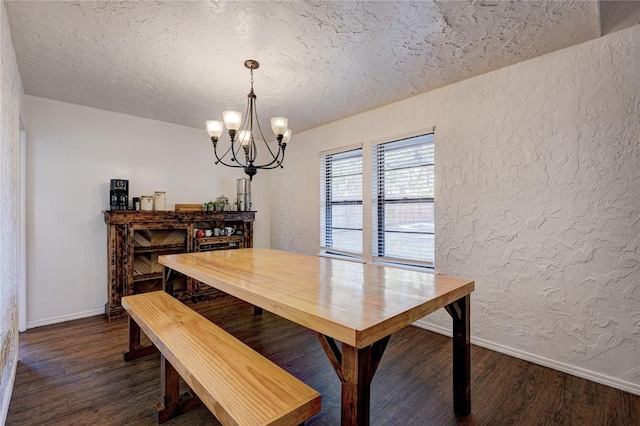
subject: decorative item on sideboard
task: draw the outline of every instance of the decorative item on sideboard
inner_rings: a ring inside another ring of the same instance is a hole
[[[247,178],[238,178],[237,181],[237,190],[236,211],[251,211],[251,180]]]
[[[153,196],[148,196],[144,195],[140,197],[141,199],[141,210],[146,211],[152,211],[153,209]]]
[[[111,179],[110,184],[110,210],[128,210],[128,197],[129,181],[122,179]]]
[[[162,191],[155,191],[154,194],[154,210],[165,210],[165,204],[166,192]]]
[[[228,198],[222,194],[216,199],[216,211],[230,211],[231,209],[229,203]]]
[[[155,191],[153,195],[144,195],[132,198],[132,206],[129,206],[129,181],[124,179],[110,179],[110,189],[109,198],[110,210],[114,210],[153,211],[151,210],[164,211],[166,208],[166,191]]]
[[[175,211],[206,211],[202,204],[182,204],[179,203],[175,204]]]

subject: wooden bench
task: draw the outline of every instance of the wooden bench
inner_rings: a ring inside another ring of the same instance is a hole
[[[196,406],[201,400],[223,425],[299,425],[321,410],[321,395],[316,391],[162,290],[123,297],[122,305],[129,314],[130,339],[130,352],[124,356],[126,361],[150,353],[149,349],[140,347],[140,328],[146,334],[161,354],[162,397],[164,401],[158,405],[157,421],[161,423]],[[183,379],[197,396],[190,399],[181,399],[179,392],[179,376]]]

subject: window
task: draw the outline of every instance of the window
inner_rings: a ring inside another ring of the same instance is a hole
[[[348,255],[362,258],[363,246],[362,173],[362,148],[321,156],[321,248],[324,253]]]
[[[373,232],[372,256],[374,260],[434,267],[434,142],[433,133],[377,145],[373,147],[373,222],[372,226]]]

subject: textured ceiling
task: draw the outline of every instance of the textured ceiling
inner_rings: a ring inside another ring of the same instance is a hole
[[[249,72],[242,66],[245,59],[257,59],[261,64],[255,75],[255,90],[258,97],[258,111],[265,128],[271,115],[287,115],[294,133],[600,36],[598,6],[596,1],[483,1],[361,2],[247,2],[213,1],[151,2],[98,2],[6,1],[18,63],[26,94],[201,128],[207,118],[220,118],[224,109],[244,110],[249,89]]]

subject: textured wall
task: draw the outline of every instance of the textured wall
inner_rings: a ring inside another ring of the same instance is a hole
[[[300,134],[290,150],[287,167],[273,178],[272,247],[317,254],[319,243],[318,151],[363,142],[368,152],[368,142],[393,139],[436,126],[436,272],[476,279],[472,305],[472,334],[479,343],[640,393],[640,138],[639,109],[640,27],[635,27],[521,63]],[[449,328],[450,319],[443,313],[435,313],[425,321],[431,326]]]
[[[455,86],[456,93],[464,95],[465,110],[448,96],[440,102],[445,112],[471,118],[463,125],[443,128],[438,148],[437,205],[436,218],[439,230],[436,259],[439,272],[473,277],[478,283],[474,307],[474,336],[616,378],[640,386],[640,131],[639,114],[640,78],[639,26],[629,32],[591,42]]]
[[[17,248],[18,244],[17,209],[17,177],[19,164],[18,157],[20,137],[19,130],[19,119],[20,103],[23,92],[8,24],[4,3],[0,3],[0,164],[0,424],[4,424],[8,407],[17,360],[18,342],[17,313]]]
[[[102,211],[109,207],[109,179],[114,178],[130,179],[129,197],[150,194],[157,190],[165,190],[167,195],[166,209],[173,209],[175,203],[198,203],[217,198],[222,192],[230,199],[235,198],[237,178],[245,175],[242,171],[214,165],[212,147],[206,131],[25,95],[25,109],[29,122],[27,126],[27,244],[28,284],[27,328],[100,313],[107,299],[106,228]],[[269,176],[274,172],[264,171],[255,176],[252,187],[254,207],[257,211],[254,238],[255,245],[262,248],[269,245],[269,222],[270,200],[267,193]]]

